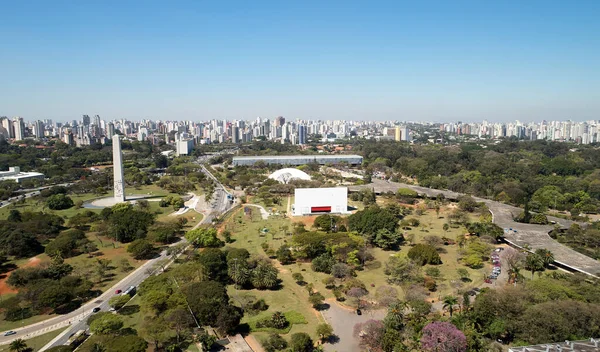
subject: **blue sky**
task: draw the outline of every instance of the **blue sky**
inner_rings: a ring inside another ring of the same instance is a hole
[[[0,115],[19,115],[29,120],[48,118],[63,120],[79,119],[82,114],[99,114],[105,118],[140,118],[204,120],[214,118],[250,118],[282,115],[289,118],[441,121],[574,119],[600,119],[600,1],[345,1],[4,1],[0,4]]]

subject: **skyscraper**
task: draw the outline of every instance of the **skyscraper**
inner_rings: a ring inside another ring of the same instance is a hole
[[[114,185],[114,197],[116,202],[125,202],[124,179],[124,175],[122,155],[120,139],[120,135],[115,135],[112,137],[113,149],[113,163]]]
[[[114,129],[114,124],[111,122],[109,122],[107,126],[107,136],[108,138],[112,138],[115,134]]]
[[[37,121],[34,122],[34,127],[33,125],[34,130],[33,132],[37,139],[44,137],[44,125],[42,121],[37,120]]]
[[[20,140],[24,140],[25,136],[24,131],[25,127],[24,126],[23,119],[20,117],[15,117],[13,121],[14,135],[15,140],[20,141]]]
[[[306,126],[302,125],[299,125],[298,128],[298,144],[302,145],[306,144]]]
[[[82,120],[82,124],[85,126],[89,126],[90,124],[90,119],[89,115],[83,115]]]

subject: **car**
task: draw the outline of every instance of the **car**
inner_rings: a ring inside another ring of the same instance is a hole
[[[17,332],[11,330],[6,332],[5,331],[4,336],[9,336],[17,334],[15,333]]]
[[[115,294],[119,294],[123,292],[122,291],[121,289],[117,289],[115,292]]]
[[[92,312],[95,313],[99,312],[101,309],[100,307],[96,307],[94,308],[93,308]]]
[[[357,309],[356,312],[357,315],[362,315],[362,311],[359,309]]]

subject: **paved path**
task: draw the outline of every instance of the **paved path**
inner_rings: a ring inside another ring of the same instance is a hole
[[[505,233],[505,238],[509,243],[521,247],[528,245],[533,250],[544,248],[550,250],[554,255],[556,263],[574,270],[594,276],[600,276],[600,262],[584,255],[552,239],[548,234],[553,229],[553,225],[538,225],[518,223],[512,218],[522,212],[520,208],[483,198],[474,197],[477,201],[486,203],[492,214],[494,223],[503,228],[513,230]],[[377,193],[395,192],[400,188],[410,188],[421,194],[425,194],[429,197],[434,197],[442,193],[446,198],[455,200],[464,194],[455,192],[428,188],[400,183],[390,182],[383,180],[374,179],[372,184],[348,187],[352,192],[366,187],[372,189]],[[554,217],[548,215],[548,219],[554,221],[564,227],[568,227],[575,222]]]
[[[263,206],[255,204],[245,204],[242,206],[249,206],[259,208],[261,215],[263,220],[267,220],[269,218],[269,214]]]
[[[382,320],[386,314],[385,310],[367,311],[363,311],[362,315],[357,315],[355,311],[341,306],[334,300],[331,299],[326,302],[330,304],[330,308],[321,312],[324,317],[332,326],[335,334],[339,339],[336,343],[332,344],[327,343],[323,345],[326,351],[331,352],[335,351],[340,352],[357,352],[361,351],[358,340],[353,335],[354,324],[365,322],[371,319]]]

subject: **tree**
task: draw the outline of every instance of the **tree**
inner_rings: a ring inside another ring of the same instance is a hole
[[[127,248],[127,252],[131,254],[133,258],[140,260],[145,259],[150,259],[156,255],[156,248],[148,241],[144,239],[137,239],[130,243]]]
[[[247,284],[250,280],[250,272],[247,261],[243,259],[234,258],[232,261],[228,261],[228,274],[232,281],[235,283],[238,288]]]
[[[353,336],[359,339],[360,346],[373,351],[382,351],[382,346],[383,336],[385,332],[385,327],[383,322],[379,320],[372,320],[372,319],[362,323],[357,323],[354,327],[353,332]]]
[[[462,281],[470,281],[470,275],[468,270],[464,268],[459,268],[458,270],[457,268],[457,273]]]
[[[225,255],[220,249],[216,248],[207,248],[199,253],[196,259],[203,267],[204,273],[208,278],[208,279],[218,281],[224,283],[228,280],[228,266]]]
[[[327,340],[333,336],[333,328],[330,324],[324,323],[322,323],[318,325],[317,324],[316,333],[320,338],[323,342]]]
[[[8,221],[14,223],[23,221],[22,220],[22,219],[20,211],[15,209],[11,209],[10,211],[7,219]]]
[[[148,341],[154,344],[155,348],[153,350],[158,351],[161,345],[167,342],[170,338],[169,333],[165,328],[165,323],[162,317],[146,317],[143,321],[140,328],[139,334],[143,337]]]
[[[273,333],[272,332],[269,336],[262,344],[266,352],[274,352],[279,350],[283,350],[288,347],[287,341],[280,336],[280,335]]]
[[[386,285],[382,285],[377,287],[375,294],[375,297],[380,306],[387,307],[398,300],[398,292],[396,288]]]
[[[454,309],[454,305],[455,307],[458,303],[458,298],[454,296],[452,296],[448,295],[450,296],[445,296],[443,300],[443,308],[448,310],[450,314],[450,317],[452,317]]]
[[[19,338],[11,342],[9,346],[10,351],[21,352],[27,351],[28,347],[26,343],[25,340]]]
[[[224,286],[220,283],[215,281],[204,281],[202,282],[194,282],[182,288],[191,309],[194,314],[202,325],[206,325],[215,326],[221,308],[229,302],[229,297]]]
[[[205,247],[220,247],[224,245],[223,241],[217,238],[217,233],[216,229],[212,228],[201,228],[189,231],[185,234],[185,238],[196,247],[204,248]]]
[[[432,322],[423,328],[423,334],[421,338],[421,350],[427,352],[463,352],[467,350],[467,341],[465,335],[452,324],[445,322]]]
[[[225,334],[233,334],[233,333],[239,324],[242,317],[242,313],[239,308],[231,305],[225,305],[220,311],[216,322],[216,326],[220,333]]]
[[[313,352],[314,344],[312,340],[308,334],[300,332],[301,333],[296,333],[292,334],[291,339],[290,347],[292,352]]]
[[[300,273],[293,273],[292,278],[297,282],[295,283],[300,283],[304,281],[304,278],[302,274]]]
[[[294,260],[294,259],[290,250],[288,246],[284,244],[280,246],[280,247],[276,252],[277,260],[279,260],[282,265],[291,264]]]
[[[74,206],[74,203],[72,199],[64,194],[57,194],[50,196],[46,201],[46,205],[47,205],[49,209],[56,210],[61,210],[70,208]]]
[[[325,298],[321,293],[317,292],[316,293],[310,294],[309,297],[309,301],[313,307],[314,308],[318,310],[321,308]]]
[[[271,289],[276,287],[278,283],[278,273],[277,269],[273,267],[271,263],[266,261],[260,261],[257,265],[252,271],[251,283],[255,288],[262,289]]]
[[[107,313],[93,320],[90,324],[90,330],[94,333],[103,335],[110,334],[114,334],[123,327],[123,321],[121,317],[117,315],[111,313]]]
[[[128,295],[119,295],[112,297],[109,301],[109,305],[113,308],[117,310],[121,308],[129,301],[131,297]]]
[[[165,313],[165,321],[170,329],[176,333],[177,340],[178,344],[180,342],[182,333],[189,329],[192,325],[193,327],[194,321],[190,313],[187,309],[183,308],[176,308],[171,310],[170,310]]]
[[[404,324],[404,312],[408,305],[404,302],[397,301],[389,305],[386,316],[383,321],[386,329],[391,329],[399,331],[403,330]]]
[[[541,248],[540,248],[535,251],[535,255],[536,254],[541,257],[543,262],[544,268],[549,268],[549,267],[554,261],[554,257],[553,253],[549,250]]]
[[[358,309],[359,307],[360,309],[360,299],[366,295],[368,294],[367,290],[363,288],[358,287],[354,287],[350,289],[346,292],[346,296],[353,298]]]
[[[348,217],[348,223],[350,230],[355,231],[367,236],[373,236],[381,229],[386,229],[391,233],[395,233],[398,227],[398,222],[399,220],[392,212],[385,208],[381,208],[377,206],[371,206],[363,210],[355,213]]]
[[[421,278],[420,273],[420,267],[412,261],[407,258],[394,255],[389,258],[385,266],[384,273],[389,276],[388,278],[388,282],[398,284],[402,284],[416,282]]]
[[[402,244],[404,240],[403,235],[400,233],[395,231],[391,233],[388,229],[384,228],[377,231],[373,243],[377,246],[385,250],[389,250],[393,249]]]
[[[421,265],[430,264],[434,265],[441,264],[441,259],[435,247],[425,244],[417,244],[409,250],[407,256],[416,263]]]
[[[332,266],[331,271],[331,275],[335,277],[336,278],[342,279],[347,277],[352,276],[353,272],[352,268],[348,265],[344,263],[337,263]]]
[[[318,272],[331,273],[331,270],[334,264],[336,263],[334,258],[328,253],[319,256],[315,258],[314,259],[311,264],[312,270]]]
[[[107,351],[105,346],[103,344],[99,343],[94,343],[91,348],[91,352],[105,352]]]
[[[111,210],[109,214],[104,214],[108,216],[108,236],[122,243],[127,243],[137,239],[145,237],[148,227],[154,223],[154,214],[146,211],[136,209],[129,203],[120,203],[110,208]]]
[[[544,262],[543,258],[539,255],[534,253],[530,253],[526,256],[525,261],[525,269],[529,270],[531,272],[532,276],[532,280],[533,280],[535,272],[538,271],[542,271],[544,268]]]

